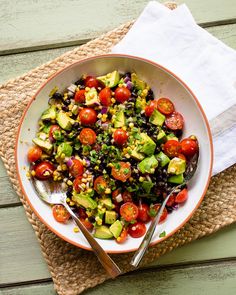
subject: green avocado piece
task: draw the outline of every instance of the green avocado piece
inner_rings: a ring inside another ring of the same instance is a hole
[[[96,78],[101,81],[106,85],[104,86],[110,87],[110,88],[115,86],[119,83],[120,77],[120,76],[119,72],[115,70],[115,71],[111,72],[113,73],[107,73],[109,74],[102,76]]]
[[[184,173],[186,169],[186,161],[177,157],[173,157],[175,158],[171,159],[168,165],[167,171],[169,174],[173,174],[178,175]]]
[[[142,183],[142,187],[145,191],[148,195],[149,194],[151,190],[154,185],[152,182],[153,181],[143,181]]]
[[[171,134],[168,134],[166,138],[168,142],[168,140],[174,140],[178,141],[178,138],[176,137],[174,133],[169,133]]]
[[[118,220],[117,220],[109,227],[111,228],[109,228],[115,238],[118,238],[119,237],[121,233],[123,228],[122,223]]]
[[[167,181],[171,183],[178,184],[180,184],[184,182],[184,179],[183,174],[178,174],[180,175],[174,175],[168,178]]]
[[[73,149],[70,144],[64,142],[60,144],[57,149],[57,156],[60,157],[62,153],[65,154],[66,157],[70,157],[72,154]]]
[[[134,85],[134,87],[135,87],[139,90],[143,90],[145,89],[147,85],[146,84],[143,80],[141,80],[138,78],[136,73],[132,73],[131,76],[131,80]]]
[[[85,92],[85,103],[88,107],[89,106],[93,105],[97,103],[99,104],[100,103],[99,100],[98,94],[96,89],[95,88],[91,88],[89,91]]]
[[[111,198],[104,198],[106,199],[101,199],[100,202],[103,206],[109,210],[113,209],[113,206]]]
[[[112,233],[108,227],[104,225],[100,225],[102,226],[98,226],[95,230],[94,237],[101,239],[109,239],[113,238],[113,234]]]
[[[49,154],[51,154],[53,147],[53,146],[49,141],[40,139],[41,138],[34,138],[32,141],[38,146],[42,148],[42,150]]]
[[[158,134],[157,137],[157,144],[161,144],[166,141],[167,137],[165,132],[163,132],[165,131],[161,129]]]
[[[146,158],[138,164],[138,167],[140,171],[144,174],[144,173],[148,173],[153,174],[155,172],[155,168],[157,168],[158,164],[158,162],[153,154],[152,156],[151,156],[147,158]]]
[[[124,113],[124,112],[125,111],[121,110],[114,115],[113,116],[112,120],[115,128],[119,128],[125,126],[126,124],[126,119]]]
[[[163,167],[167,165],[170,161],[169,157],[164,153],[161,151],[161,152],[156,155],[156,157],[160,160],[160,164],[162,168]]]
[[[149,119],[150,123],[151,123],[158,126],[162,126],[165,120],[165,116],[162,114],[156,109],[155,109]]]
[[[55,120],[56,118],[56,110],[55,106],[51,106],[51,107],[47,109],[42,113],[41,118],[43,120],[49,120],[47,119]]]
[[[61,128],[65,130],[71,130],[73,121],[67,114],[61,111],[57,114],[57,115],[56,119]]]
[[[108,224],[112,224],[116,221],[117,217],[117,215],[115,211],[106,211],[105,214],[105,223]]]
[[[88,208],[93,209],[97,208],[97,202],[91,198],[88,194],[79,193],[79,194],[74,192],[72,196],[72,200],[78,204],[82,206],[87,209]]]
[[[131,157],[135,158],[136,160],[140,160],[140,161],[144,159],[144,155],[138,152],[136,148],[134,149],[133,149],[131,153]]]
[[[140,143],[140,147],[138,151],[145,154],[149,156],[153,155],[155,150],[156,146],[155,142],[145,133],[142,133],[140,134],[141,138]]]

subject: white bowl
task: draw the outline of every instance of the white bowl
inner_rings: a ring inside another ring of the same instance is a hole
[[[163,67],[153,62],[136,57],[111,54],[85,59],[65,68],[54,75],[41,87],[32,99],[26,109],[20,123],[16,147],[16,155],[17,171],[22,190],[32,209],[42,222],[46,224],[48,228],[60,237],[73,244],[84,249],[91,250],[89,245],[81,233],[74,233],[73,228],[75,226],[72,221],[67,224],[63,224],[56,222],[52,215],[51,208],[38,197],[26,175],[25,167],[28,167],[27,156],[28,149],[31,145],[37,129],[37,121],[44,109],[46,109],[48,104],[48,96],[51,90],[56,86],[62,91],[69,85],[77,80],[84,74],[99,76],[103,75],[116,69],[122,72],[135,71],[141,79],[145,80],[152,88],[156,97],[162,96],[171,98],[174,103],[176,108],[183,116],[185,120],[185,125],[183,137],[193,134],[198,137],[200,148],[200,156],[197,171],[189,185],[189,196],[187,201],[177,210],[168,215],[167,221],[157,226],[151,244],[155,244],[174,234],[180,228],[186,223],[200,204],[207,189],[211,175],[213,154],[212,139],[208,122],[204,113],[197,99],[188,87],[175,75]],[[111,253],[122,253],[136,250],[141,242],[142,238],[135,239],[130,237],[124,244],[118,244],[113,240],[105,240],[97,239],[106,252]],[[159,238],[159,235],[164,230],[167,235],[163,238]]]

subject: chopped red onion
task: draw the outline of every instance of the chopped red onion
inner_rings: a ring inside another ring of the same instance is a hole
[[[109,126],[109,124],[107,123],[103,123],[101,126],[103,130],[107,130]]]
[[[115,198],[118,203],[119,203],[123,201],[122,194],[118,194]]]
[[[73,162],[71,158],[66,162],[66,164],[69,168],[70,167],[73,165]]]
[[[106,114],[108,110],[108,108],[107,107],[103,107],[101,110],[101,114]]]
[[[124,81],[126,84],[129,80],[130,82],[130,79],[127,75],[124,79]]]
[[[133,83],[130,81],[129,80],[126,84],[127,87],[130,91],[133,87]]]
[[[90,162],[87,158],[86,160],[86,167],[89,167],[91,163]]]

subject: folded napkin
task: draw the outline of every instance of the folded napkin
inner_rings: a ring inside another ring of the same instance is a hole
[[[125,37],[112,49],[112,53],[124,53],[133,55],[143,57],[158,63],[169,69],[182,79],[192,90],[197,97],[203,108],[210,123],[211,129],[213,135],[214,153],[213,175],[218,173],[232,165],[236,162],[236,56],[236,51],[230,48],[203,29],[196,24],[189,10],[185,4],[181,5],[174,10],[170,10],[161,4],[155,1],[150,1],[144,10]]]

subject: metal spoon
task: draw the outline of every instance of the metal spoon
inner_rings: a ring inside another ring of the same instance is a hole
[[[92,248],[98,259],[104,268],[111,277],[114,278],[121,274],[121,270],[119,268],[106,252],[103,249],[94,238],[79,219],[69,206],[66,201],[66,193],[63,191],[60,183],[51,181],[40,181],[35,178],[32,178],[32,183],[37,193],[42,200],[49,204],[62,204],[70,214],[73,219],[78,226],[80,230],[83,234]]]
[[[185,174],[185,179],[183,183],[176,186],[175,186],[167,196],[163,202],[157,214],[153,220],[140,245],[138,249],[135,253],[130,263],[133,267],[138,267],[149,245],[161,216],[165,207],[165,206],[168,201],[169,197],[184,185],[188,183],[195,173],[197,166],[199,156],[199,152],[197,152],[188,163]]]

